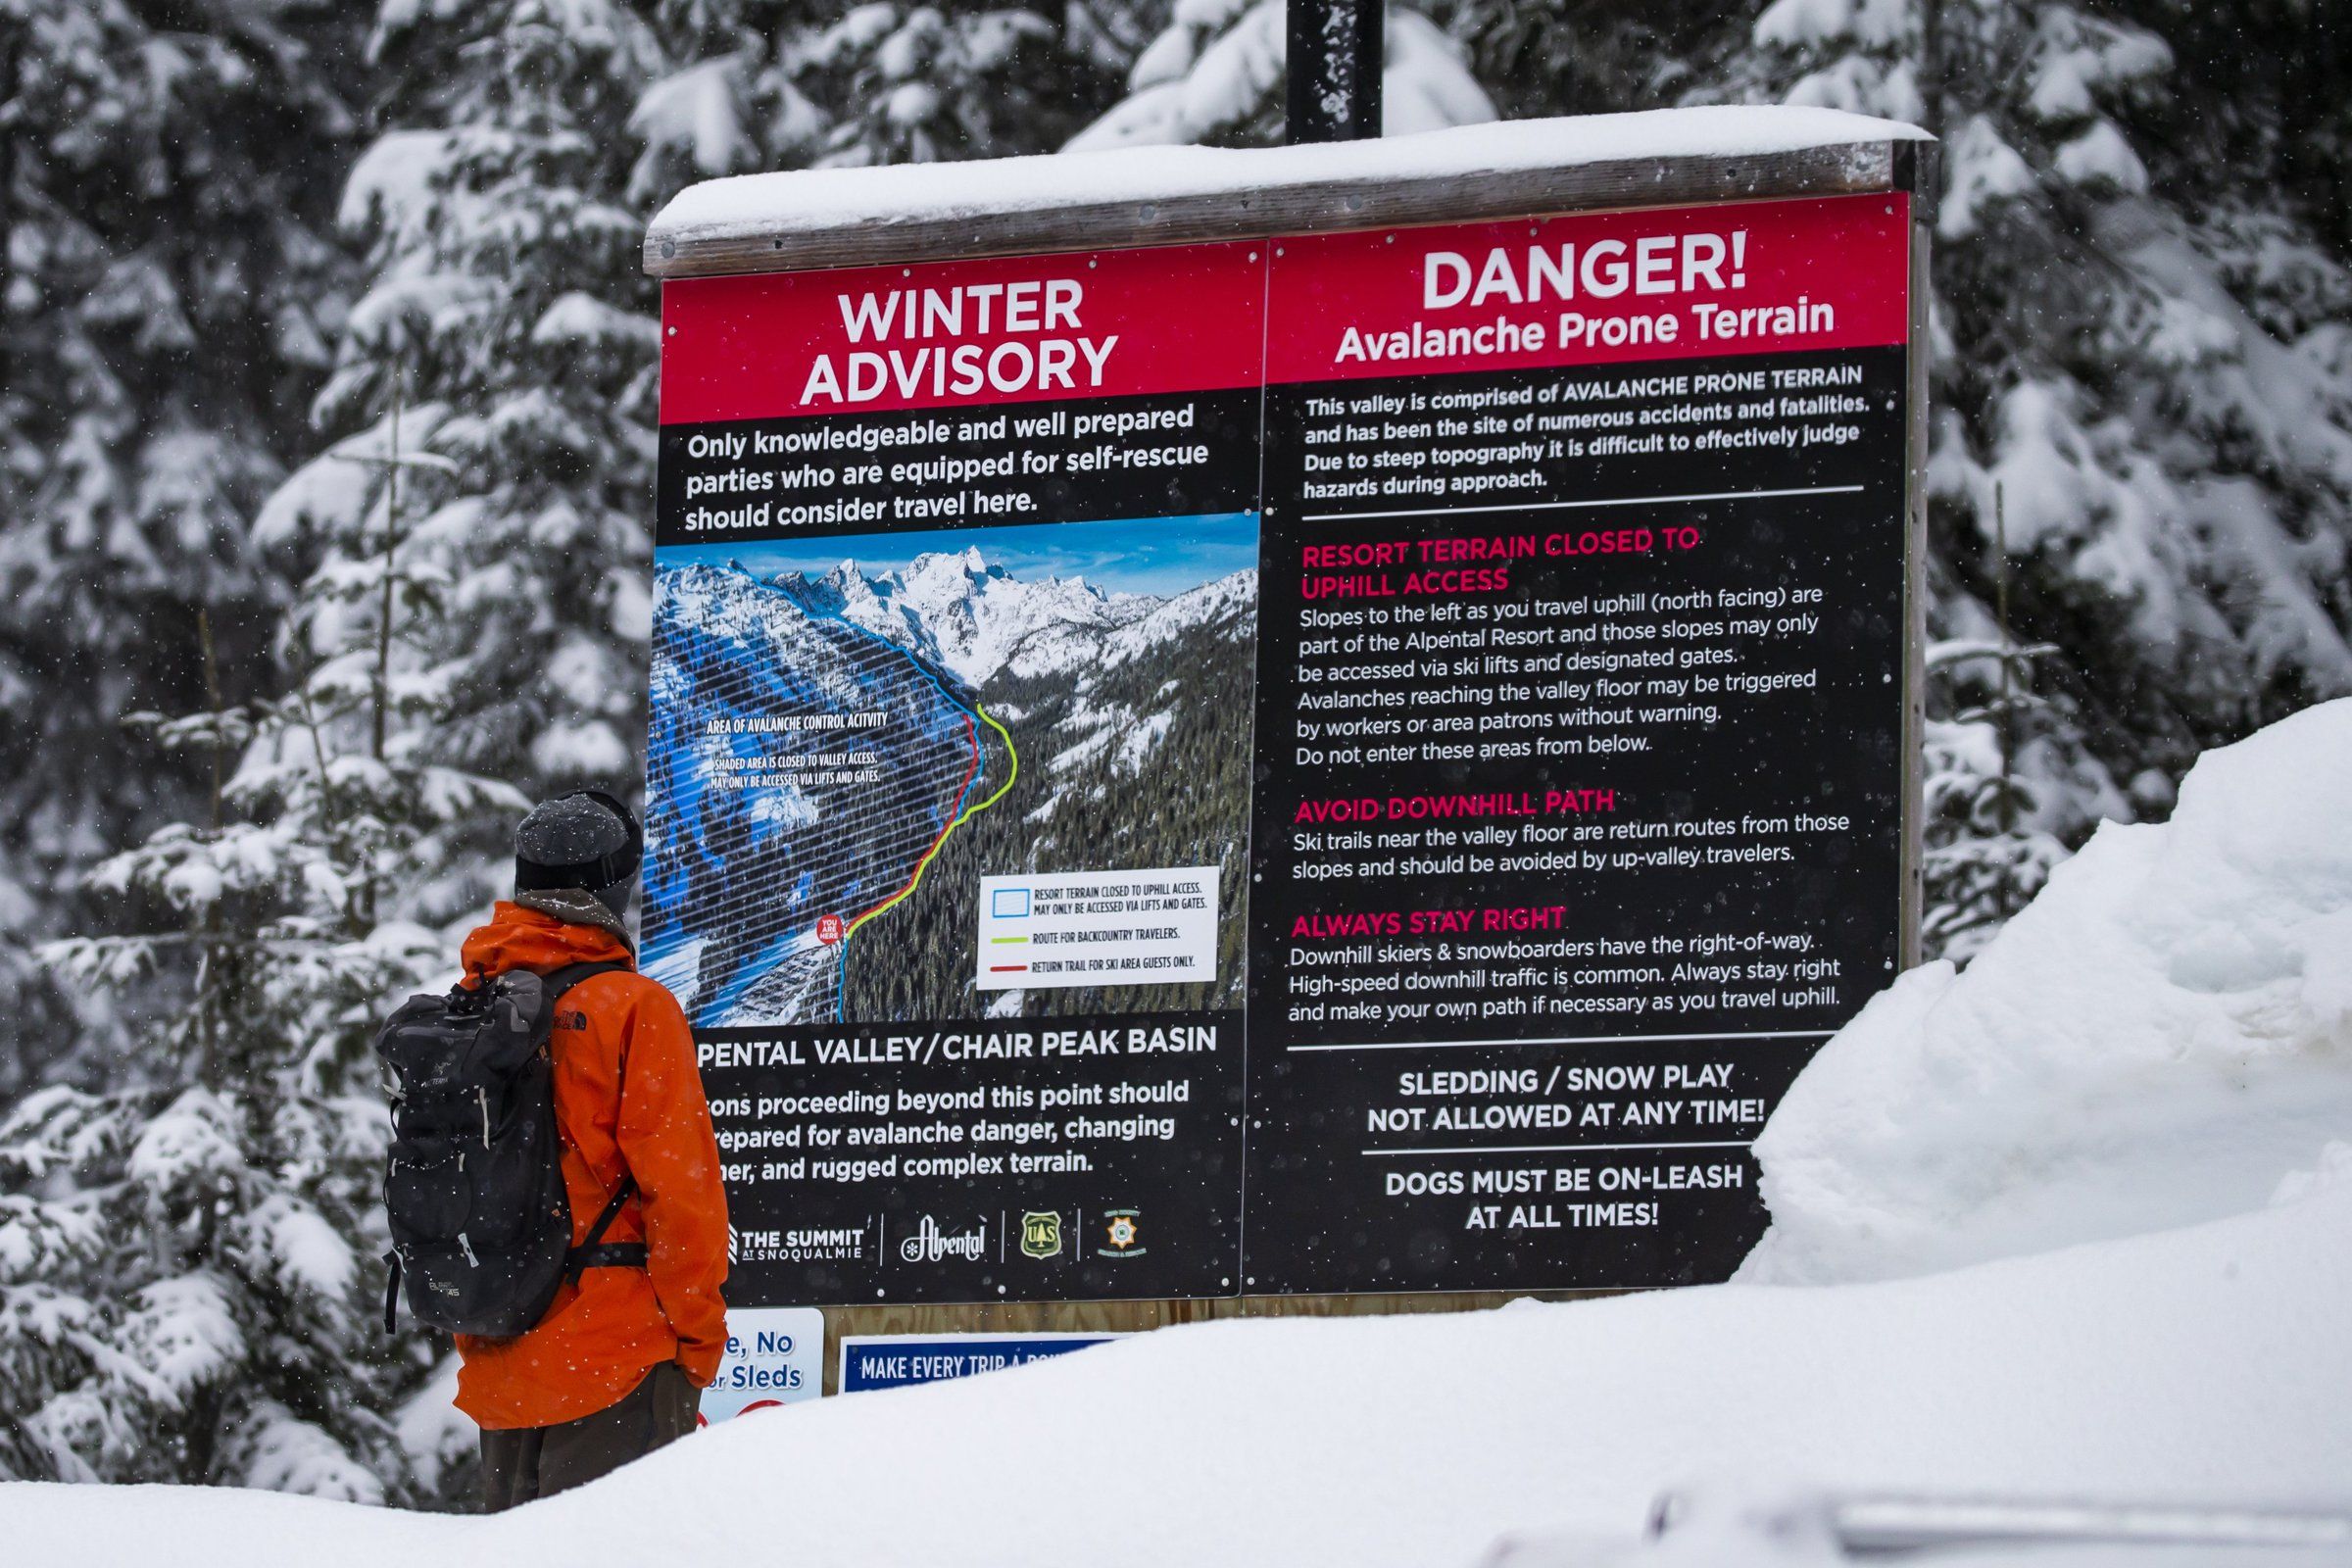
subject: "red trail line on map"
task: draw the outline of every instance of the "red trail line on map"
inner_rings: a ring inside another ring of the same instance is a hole
[[[843,934],[844,945],[858,925],[886,909],[912,891],[930,861],[939,852],[960,816],[960,805],[982,762],[983,749],[977,737],[976,723],[971,713],[965,712],[967,739],[972,751],[971,760],[964,778],[959,785],[947,820],[930,847],[914,865],[906,884],[887,899],[852,918]]]

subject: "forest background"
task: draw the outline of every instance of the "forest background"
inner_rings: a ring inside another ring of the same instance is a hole
[[[430,1506],[464,1491],[468,1430],[447,1410],[446,1370],[422,1335],[380,1335],[382,1102],[366,1045],[385,999],[452,972],[455,940],[500,890],[514,812],[553,788],[638,786],[648,628],[657,294],[637,263],[644,220],[688,180],[752,170],[976,158],[1147,142],[1265,143],[1281,136],[1282,11],[1270,0],[1071,0],[1058,12],[958,0],[0,0],[0,1477],[217,1482]],[[1965,960],[2101,818],[2161,818],[2194,756],[2352,684],[2352,126],[2346,0],[1436,0],[1391,14],[1390,132],[1489,119],[1728,102],[1814,103],[1917,121],[1945,138],[1935,270],[1930,783],[1930,949]]]

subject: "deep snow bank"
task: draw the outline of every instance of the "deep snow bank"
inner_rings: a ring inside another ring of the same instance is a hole
[[[1226,1565],[1467,1568],[1503,1533],[1564,1531],[1629,1540],[1657,1492],[1696,1476],[1762,1476],[1892,1491],[2067,1493],[2168,1499],[2316,1499],[2339,1493],[2352,1466],[2352,1340],[2340,1326],[2352,1290],[2352,1185],[2316,1183],[2298,1201],[2225,1222],[1916,1280],[1801,1290],[1738,1286],[1452,1317],[1229,1323],[1178,1329],[958,1383],[799,1405],[712,1429],[598,1485],[493,1520],[431,1518],[246,1492],[0,1486],[0,1537],[11,1562],[208,1568],[512,1568],[522,1563],[1076,1568]]]
[[[231,1491],[0,1486],[0,1540],[11,1562],[208,1568],[506,1568],[535,1562],[1192,1568],[1203,1563],[1457,1568],[1510,1532],[1630,1542],[1652,1498],[1695,1476],[1784,1480],[1848,1491],[2344,1504],[2352,1454],[2352,1338],[2341,1326],[2352,1284],[2352,706],[2350,701],[2308,712],[2198,764],[2170,825],[2104,830],[1961,979],[1942,968],[1908,977],[1823,1051],[1761,1145],[1778,1222],[1746,1270],[1752,1278],[1848,1280],[2057,1247],[1928,1276],[1792,1290],[1754,1283],[1455,1317],[1238,1322],[1175,1329],[980,1379],[786,1408],[704,1433],[599,1485],[494,1520],[436,1518]]]
[[[1786,1284],[1884,1278],[2200,1221],[2260,1206],[2294,1172],[2319,1165],[2330,1141],[2352,1139],[2352,699],[2307,710],[2196,762],[2167,824],[2103,827],[1960,976],[1941,963],[1908,973],[1827,1047],[1795,1084],[1756,1146],[1774,1226],[1740,1277]]]

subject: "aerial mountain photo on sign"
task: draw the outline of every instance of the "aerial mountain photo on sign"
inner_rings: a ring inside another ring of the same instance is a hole
[[[667,982],[697,1022],[715,1026],[1230,1004],[1239,992],[1249,711],[1222,697],[1247,681],[1254,655],[1257,539],[1253,518],[1239,514],[663,549],[656,583],[653,768],[665,810],[651,819],[645,967]],[[1108,846],[1133,864],[1218,867],[1229,956],[1221,981],[1152,997],[1127,986],[980,991],[973,968],[980,876],[1086,868]],[[769,895],[778,876],[791,883],[788,900]]]

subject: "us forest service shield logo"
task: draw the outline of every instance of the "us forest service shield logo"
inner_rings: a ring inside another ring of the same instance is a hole
[[[1062,1250],[1061,1217],[1058,1211],[1023,1212],[1020,1247],[1024,1255],[1041,1260],[1057,1256]]]
[[[1108,1258],[1140,1256],[1146,1251],[1140,1237],[1140,1212],[1132,1209],[1103,1210],[1104,1245],[1097,1249],[1096,1255]]]

